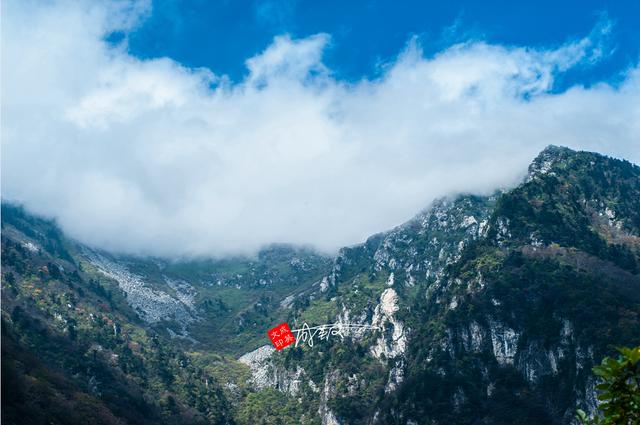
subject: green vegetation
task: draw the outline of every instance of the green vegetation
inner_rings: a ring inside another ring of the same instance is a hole
[[[588,153],[549,148],[534,163],[545,168],[514,189],[487,197],[465,195],[440,202],[401,227],[368,239],[364,244],[342,249],[334,261],[309,250],[280,245],[270,247],[251,258],[203,259],[173,262],[160,259],[101,254],[142,280],[146,286],[176,299],[184,295],[194,320],[183,325],[174,317],[146,324],[132,308],[131,297],[89,261],[88,249],[64,236],[53,222],[32,217],[19,208],[2,204],[2,422],[9,424],[257,424],[320,423],[318,412],[330,410],[343,424],[370,424],[375,413],[379,423],[534,424],[566,425],[573,419],[576,405],[588,399],[593,382],[590,369],[611,353],[611,344],[638,346],[640,337],[640,168],[629,163]],[[398,305],[385,312],[401,322],[409,343],[400,357],[372,356],[381,340],[390,344],[396,326],[387,321],[385,331],[366,332],[362,337],[319,341],[313,348],[292,346],[272,354],[274,388],[255,388],[249,367],[237,360],[239,356],[268,343],[265,332],[279,322],[321,324],[334,322],[338,315],[367,324],[380,314],[380,295],[390,287],[398,294]],[[598,366],[603,414],[592,423],[637,423],[637,348]],[[321,291],[319,282],[326,275],[330,284]],[[636,390],[633,397],[620,396]],[[296,392],[290,389],[295,376]]]
[[[586,413],[582,410],[577,410],[577,418],[582,424],[605,425],[635,425],[640,424],[640,347],[630,348],[617,348],[620,354],[617,358],[605,357],[600,365],[593,368],[594,372],[602,382],[596,387],[599,393],[597,398],[602,403],[598,406],[599,414],[592,419],[588,418]]]
[[[276,390],[270,389],[266,389],[255,393],[250,393],[243,401],[238,408],[237,415],[237,421],[239,425],[295,425],[299,424],[310,425],[320,425],[319,419],[313,415],[310,415],[303,404],[299,403],[294,399]]]
[[[53,253],[40,249],[28,249],[20,241],[16,226],[5,226],[7,216],[3,216],[2,251],[2,422],[7,424],[94,423],[182,424],[229,423],[230,411],[222,386],[201,367],[194,365],[189,355],[167,344],[154,330],[143,328],[120,294],[96,281],[75,262],[71,253],[60,258],[60,253],[70,251],[47,222],[30,220],[33,236],[47,235],[58,241]]]
[[[299,317],[299,322],[304,323],[305,322],[311,326],[324,324],[327,323],[332,323],[338,311],[335,300],[327,300],[323,299],[321,300],[314,300],[304,308],[303,312]]]

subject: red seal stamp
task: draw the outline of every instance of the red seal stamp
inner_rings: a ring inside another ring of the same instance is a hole
[[[279,350],[295,342],[295,338],[290,329],[287,323],[283,323],[268,331],[268,335],[272,343],[277,350]]]

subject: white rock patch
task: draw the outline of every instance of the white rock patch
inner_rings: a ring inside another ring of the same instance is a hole
[[[377,341],[371,350],[374,357],[380,358],[383,353],[386,358],[392,358],[404,354],[407,344],[407,337],[405,332],[403,323],[395,318],[395,312],[399,310],[397,292],[392,288],[388,288],[381,294],[380,301],[374,312],[372,323],[373,326],[380,326],[382,330],[382,335]]]
[[[269,387],[274,388],[276,385],[276,380],[274,376],[270,359],[271,355],[276,351],[271,345],[266,345],[247,353],[240,357],[238,361],[250,367],[252,375],[251,381],[258,390]]]
[[[198,319],[190,311],[193,307],[192,294],[188,294],[182,290],[178,291],[175,287],[177,293],[184,301],[171,297],[168,293],[150,288],[144,281],[142,276],[132,273],[124,266],[108,259],[102,255],[92,252],[84,252],[87,259],[104,275],[115,280],[120,288],[127,294],[127,303],[148,323],[157,323],[163,320],[173,320],[181,326],[183,335],[185,334],[187,325]]]
[[[493,352],[496,359],[500,365],[513,364],[517,350],[517,346],[520,335],[514,330],[499,322],[490,321],[490,329]]]

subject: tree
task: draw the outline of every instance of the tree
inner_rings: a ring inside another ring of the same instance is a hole
[[[14,274],[11,272],[5,272],[4,275],[5,282],[10,286],[14,284],[16,280]]]
[[[617,348],[620,354],[617,359],[605,357],[600,365],[593,368],[594,373],[603,381],[596,387],[599,391],[598,400],[601,402],[599,406],[599,414],[592,419],[588,418],[585,412],[578,409],[576,417],[582,424],[597,425],[640,425],[640,346],[633,348]]]

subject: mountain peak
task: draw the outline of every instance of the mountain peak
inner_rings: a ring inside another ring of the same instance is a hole
[[[575,153],[577,152],[565,146],[561,146],[550,144],[551,145],[547,145],[540,153],[539,156],[544,155],[559,155],[566,154]]]
[[[550,172],[554,164],[565,160],[570,156],[575,154],[577,152],[566,147],[553,145],[549,145],[543,150],[542,150],[529,166],[528,171],[527,181],[531,181],[534,177],[546,174]]]

